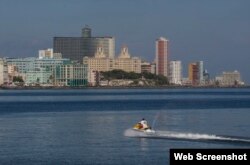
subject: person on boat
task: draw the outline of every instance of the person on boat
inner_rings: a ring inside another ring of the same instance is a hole
[[[146,120],[143,118],[139,123],[141,124],[141,128],[139,129],[148,129],[149,127]]]

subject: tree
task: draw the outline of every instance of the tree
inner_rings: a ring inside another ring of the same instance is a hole
[[[162,75],[157,75],[147,72],[140,73],[130,72],[126,72],[122,70],[111,70],[113,71],[101,72],[102,78],[102,80],[107,80],[109,81],[113,79],[129,79],[134,81],[133,85],[138,84],[139,81],[137,80],[144,78],[142,79],[149,80],[156,82],[153,84],[158,85],[169,85],[169,81],[168,81],[167,77],[166,77]]]
[[[13,82],[17,82],[22,83],[24,82],[22,77],[20,76],[14,76],[13,78]]]
[[[157,83],[156,81],[157,85],[169,85],[169,81],[168,81],[167,77],[166,77],[162,75],[158,75],[157,78]]]

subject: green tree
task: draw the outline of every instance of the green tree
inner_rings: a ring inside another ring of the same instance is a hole
[[[166,77],[162,75],[158,75],[157,78],[157,83],[156,81],[157,85],[169,85],[169,83],[167,77]]]
[[[127,79],[134,80],[134,81],[133,85],[138,84],[139,81],[138,80],[143,78],[147,80],[151,80],[151,82],[154,81],[156,85],[160,85],[158,86],[165,85],[169,85],[169,81],[168,81],[167,77],[166,77],[162,75],[157,75],[147,72],[140,73],[130,72],[126,72],[122,70],[111,70],[113,71],[101,72],[102,78],[103,80],[107,80],[109,81],[113,79]]]
[[[22,77],[20,76],[14,76],[13,78],[13,82],[17,82],[22,83],[24,82]]]

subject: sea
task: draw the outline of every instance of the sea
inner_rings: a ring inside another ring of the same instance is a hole
[[[154,89],[129,89],[90,89],[68,89],[18,90],[0,90],[0,164],[28,165],[30,164],[73,165],[77,164],[82,165],[118,165],[122,164],[127,165],[169,165],[170,149],[221,149],[250,148],[250,88],[212,88]],[[144,117],[153,129],[158,133],[154,136],[138,136],[131,128]]]

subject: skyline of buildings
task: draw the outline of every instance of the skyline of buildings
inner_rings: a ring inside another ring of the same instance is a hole
[[[123,46],[120,53],[116,58],[115,53],[115,42],[114,37],[92,37],[91,27],[85,26],[82,30],[82,37],[53,37],[54,44],[53,45],[56,51],[51,48],[38,51],[38,58],[33,57],[25,58],[11,58],[1,59],[0,66],[0,85],[11,81],[14,77],[21,76],[27,84],[33,84],[37,83],[42,84],[67,85],[86,85],[87,80],[93,84],[96,76],[96,72],[105,71],[110,71],[116,69],[120,69],[129,72],[133,72],[137,73],[146,72],[152,73],[158,75],[162,75],[168,78],[170,84],[181,85],[189,85],[198,86],[211,84],[209,72],[205,71],[203,61],[193,62],[188,65],[188,78],[183,77],[183,69],[181,60],[169,60],[169,40],[163,37],[160,37],[155,40],[155,62],[150,62],[144,61],[140,58],[131,56],[127,46]],[[232,84],[232,80],[224,80],[229,79],[223,72],[222,80],[216,82],[223,84]],[[230,76],[238,84],[242,84],[240,76]],[[8,73],[7,79],[6,77],[6,73]]]

